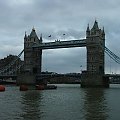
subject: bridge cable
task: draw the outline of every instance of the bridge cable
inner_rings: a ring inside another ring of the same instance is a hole
[[[13,64],[14,66],[14,64],[20,57],[24,51],[24,48],[20,53],[15,60],[14,60],[9,64],[6,66],[5,65],[5,69],[4,67],[1,71],[0,69],[0,75],[3,71],[4,72],[9,69]]]
[[[116,63],[120,64],[120,57],[119,57],[115,54],[109,49],[105,46],[104,47],[101,43],[100,45],[102,49],[103,50],[104,50],[107,55],[111,58],[112,58],[112,61],[113,59]]]

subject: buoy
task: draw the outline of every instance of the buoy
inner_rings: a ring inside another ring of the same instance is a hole
[[[27,91],[28,90],[28,86],[24,85],[20,85],[20,91]]]
[[[44,85],[36,85],[36,90],[44,90],[45,86],[44,88]]]
[[[0,86],[0,92],[6,91],[5,90],[5,86],[1,85]]]

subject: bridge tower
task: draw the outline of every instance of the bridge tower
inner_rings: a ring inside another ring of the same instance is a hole
[[[34,28],[33,28],[30,34],[31,35],[27,35],[25,32],[24,41],[24,71],[20,76],[19,74],[18,80],[18,84],[32,84],[32,85],[36,83],[35,78],[37,73],[38,75],[41,71],[42,61],[42,49],[38,48],[35,48],[34,50],[33,45],[34,45],[42,43],[42,35],[40,36],[40,40],[38,37]]]
[[[94,24],[91,30],[89,27],[89,24],[86,31],[86,40],[87,56],[87,71],[82,72],[82,79],[81,86],[84,87],[96,87],[98,86],[103,87],[107,87],[109,86],[108,82],[105,82],[108,80],[105,80],[104,75],[104,65],[105,65],[104,61],[105,61],[104,55],[105,49],[104,51],[105,43],[105,35],[104,28],[101,30],[98,25],[98,22],[95,20]]]
[[[35,73],[40,73],[41,71],[42,54],[42,48],[41,50],[37,48],[33,49],[33,47],[32,49],[33,45],[42,43],[42,34],[40,38],[40,40],[38,37],[34,28],[33,28],[30,34],[30,35],[27,36],[25,32],[24,43],[24,60],[25,64],[24,69],[26,71],[28,71],[34,74]]]

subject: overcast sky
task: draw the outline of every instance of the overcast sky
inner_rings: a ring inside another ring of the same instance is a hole
[[[120,56],[120,4],[120,0],[0,0],[0,59],[1,59],[10,54],[18,55],[22,51],[23,47],[23,43],[25,30],[29,35],[34,25],[38,36],[42,33],[44,42],[54,41],[56,39],[64,40],[77,39],[85,38],[85,33],[88,22],[92,28],[95,18],[98,22],[100,28],[105,28],[106,38],[106,45],[108,48],[119,56]],[[71,48],[67,49],[63,49],[47,50],[43,51],[43,62],[42,71],[50,71],[62,73],[75,72],[80,72],[81,68],[82,70],[86,69],[86,48]],[[106,73],[120,73],[120,65],[118,65],[114,62],[109,59],[106,54]],[[67,34],[63,38],[63,33]],[[51,33],[52,37],[48,38]]]

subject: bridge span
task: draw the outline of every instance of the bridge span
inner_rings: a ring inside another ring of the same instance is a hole
[[[83,40],[77,40],[63,41],[58,40],[54,42],[47,42],[49,43],[45,42],[47,43],[42,43],[40,44],[34,43],[33,48],[39,48],[44,50],[45,49],[51,49],[64,48],[77,47],[85,47],[86,45],[86,39],[81,39]]]
[[[78,73],[70,74],[59,74],[57,73],[53,74],[49,73],[51,74],[47,73],[43,73],[45,74],[37,74],[36,77],[36,83],[38,84],[42,82],[46,82],[44,81],[49,82],[50,82],[51,77],[52,78],[56,78],[60,80],[62,82],[60,83],[73,83],[73,84],[77,83],[81,84],[81,80],[82,74]],[[120,84],[120,74],[105,74],[104,77],[109,77],[109,84]],[[17,75],[13,74],[15,75],[0,75],[0,79],[3,83],[3,80],[5,83],[5,80],[7,84],[11,83],[11,79],[14,80],[14,84],[17,78]],[[64,78],[68,78],[67,81],[68,82],[64,82],[67,80],[62,79]],[[72,81],[72,82],[70,81],[72,80],[68,81],[70,80],[68,79],[73,78]],[[59,82],[60,81],[56,82],[59,83]],[[53,81],[52,83],[54,83]]]
[[[78,73],[74,74],[76,73],[72,74],[40,74],[36,76],[36,78],[37,82],[44,81],[44,80],[48,80],[48,81],[52,78],[59,78],[60,76],[60,80],[61,79],[65,77],[68,78],[66,77],[70,78],[74,78],[74,82],[73,83],[80,83],[81,85],[82,74]],[[120,74],[106,74],[102,77],[108,77],[109,79],[109,84],[120,84]],[[68,81],[67,83],[71,83],[71,80],[70,82]],[[64,83],[64,80],[63,81]],[[77,79],[77,82],[76,81]]]

